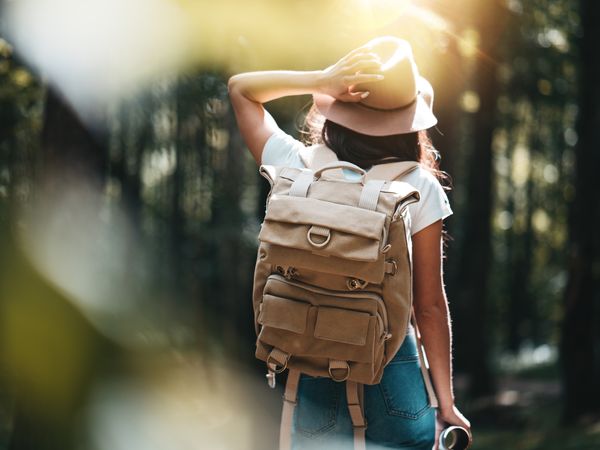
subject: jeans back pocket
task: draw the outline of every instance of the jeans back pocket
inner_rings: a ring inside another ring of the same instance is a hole
[[[295,413],[295,427],[298,432],[314,437],[324,434],[335,427],[336,423],[338,410],[342,397],[342,389],[345,383],[337,383],[328,378],[314,377],[302,375],[300,380],[298,394],[298,402]]]
[[[381,392],[387,409],[388,414],[400,416],[411,419],[418,419],[429,410],[429,403],[420,364],[414,335],[408,333],[404,342],[397,353],[385,369],[380,385]]]

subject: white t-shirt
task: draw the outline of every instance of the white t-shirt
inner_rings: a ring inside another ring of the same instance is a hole
[[[427,170],[421,167],[416,168],[401,179],[414,186],[420,193],[420,201],[409,205],[411,235],[415,234],[438,220],[443,219],[453,214],[446,194],[438,180]],[[261,160],[261,164],[299,168],[305,167],[299,155],[299,149],[304,148],[304,144],[281,130],[271,135],[264,147]],[[351,179],[359,175],[354,172],[344,169],[345,178]]]

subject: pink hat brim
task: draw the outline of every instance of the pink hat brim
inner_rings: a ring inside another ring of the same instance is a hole
[[[433,113],[430,104],[426,99],[428,95],[432,102],[433,91],[428,81],[421,77],[419,81],[420,91],[414,102],[400,109],[390,110],[379,110],[367,107],[358,102],[346,102],[340,101],[329,95],[318,93],[313,94],[313,100],[320,113],[333,122],[360,133],[373,136],[381,136],[410,133],[427,129],[437,124],[437,119]]]

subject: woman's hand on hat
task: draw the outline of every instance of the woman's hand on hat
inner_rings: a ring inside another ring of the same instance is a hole
[[[369,95],[369,91],[365,90],[357,91],[353,91],[356,85],[365,83],[381,81],[385,78],[381,73],[381,62],[379,58],[376,54],[367,52],[362,49],[356,49],[343,57],[333,65],[321,71],[318,82],[318,88],[320,92],[330,95],[338,100],[346,102],[358,102],[365,98]]]

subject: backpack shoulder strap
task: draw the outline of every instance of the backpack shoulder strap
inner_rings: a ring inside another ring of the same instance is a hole
[[[323,166],[328,163],[338,161],[337,155],[333,151],[323,144],[319,144],[304,148],[299,151],[300,158],[307,168],[315,170]]]
[[[414,170],[419,167],[419,163],[415,161],[402,161],[398,162],[392,162],[374,165],[368,172],[365,178],[365,182],[372,180],[385,180],[387,181],[394,180]],[[316,170],[331,162],[339,161],[336,153],[323,144],[319,144],[304,148],[299,151],[300,158],[306,167],[312,170]],[[341,169],[331,171],[331,174],[337,177],[344,177]]]
[[[299,153],[300,158],[306,167],[314,171],[330,163],[339,161],[336,153],[323,144],[317,144],[300,150]],[[344,176],[341,169],[335,169],[328,172],[328,175],[337,178],[343,178]]]
[[[394,180],[416,169],[420,164],[416,161],[402,161],[398,162],[394,162],[374,165],[367,173],[365,181],[374,180]]]

